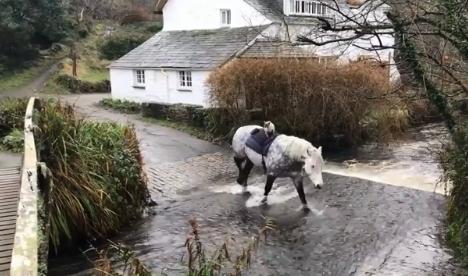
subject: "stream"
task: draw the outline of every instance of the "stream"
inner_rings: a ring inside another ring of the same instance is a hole
[[[276,231],[269,235],[266,243],[262,242],[253,257],[251,266],[243,275],[468,275],[467,271],[462,269],[455,263],[451,252],[443,243],[443,221],[446,210],[443,185],[436,185],[441,176],[441,171],[437,164],[437,153],[446,134],[445,128],[437,123],[413,129],[403,138],[385,145],[367,144],[354,151],[327,156],[324,178],[326,184],[322,190],[314,190],[311,185],[306,187],[306,193],[312,212],[303,212],[294,187],[289,179],[280,179],[275,184],[267,206],[261,204],[265,179],[257,170],[249,179],[249,196],[243,194],[240,186],[235,183],[237,172],[230,152],[222,148],[178,160],[160,161],[147,164],[150,190],[153,198],[158,202],[155,213],[130,226],[112,240],[129,245],[140,259],[157,275],[185,275],[185,243],[190,230],[188,220],[197,219],[202,243],[209,253],[226,241],[231,255],[237,256],[265,224],[265,218],[272,218],[276,224]],[[89,264],[81,254],[69,254],[52,258],[49,265],[50,275],[89,275],[92,271]],[[144,150],[151,142],[148,129],[141,128],[144,159],[151,159],[152,150]]]

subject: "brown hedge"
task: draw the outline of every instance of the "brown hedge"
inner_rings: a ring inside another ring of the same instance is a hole
[[[273,121],[282,132],[296,135],[307,138],[315,143],[326,144],[337,142],[342,145],[347,145],[359,143],[365,135],[365,118],[373,106],[382,109],[385,104],[384,96],[389,92],[388,69],[372,63],[353,63],[345,65],[330,64],[326,65],[311,61],[294,59],[238,59],[213,72],[207,83],[211,93],[211,101],[213,105],[221,107],[226,111],[224,120],[233,121],[235,125],[245,124],[245,111],[258,109],[264,119]]]

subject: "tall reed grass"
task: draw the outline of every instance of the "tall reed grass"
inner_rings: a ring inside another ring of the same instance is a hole
[[[148,195],[145,176],[142,169],[142,161],[136,135],[133,128],[112,123],[99,123],[86,121],[76,116],[72,107],[57,103],[43,103],[39,111],[37,143],[40,149],[40,159],[47,164],[52,173],[54,186],[50,192],[51,205],[50,210],[50,241],[56,250],[65,245],[70,245],[82,238],[103,238],[116,232],[122,226],[129,225],[132,220],[139,218],[145,205]]]

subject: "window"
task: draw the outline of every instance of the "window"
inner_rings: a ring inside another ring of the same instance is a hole
[[[221,25],[224,26],[230,26],[231,24],[231,10],[227,9],[222,9],[221,12]]]
[[[135,86],[140,87],[144,87],[145,85],[145,70],[135,70],[134,73],[134,78]]]
[[[190,71],[179,71],[179,89],[187,90],[191,90],[192,86],[192,72]]]
[[[291,11],[289,11],[293,14],[300,15],[327,15],[329,12],[327,5],[319,1],[313,0],[291,0]]]

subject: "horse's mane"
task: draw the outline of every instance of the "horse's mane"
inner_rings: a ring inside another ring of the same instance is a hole
[[[313,145],[309,142],[303,139],[293,136],[284,136],[286,137],[288,141],[288,145],[286,145],[285,150],[285,154],[286,154],[292,159],[296,161],[301,161],[301,157],[306,153],[308,149],[314,149]]]

